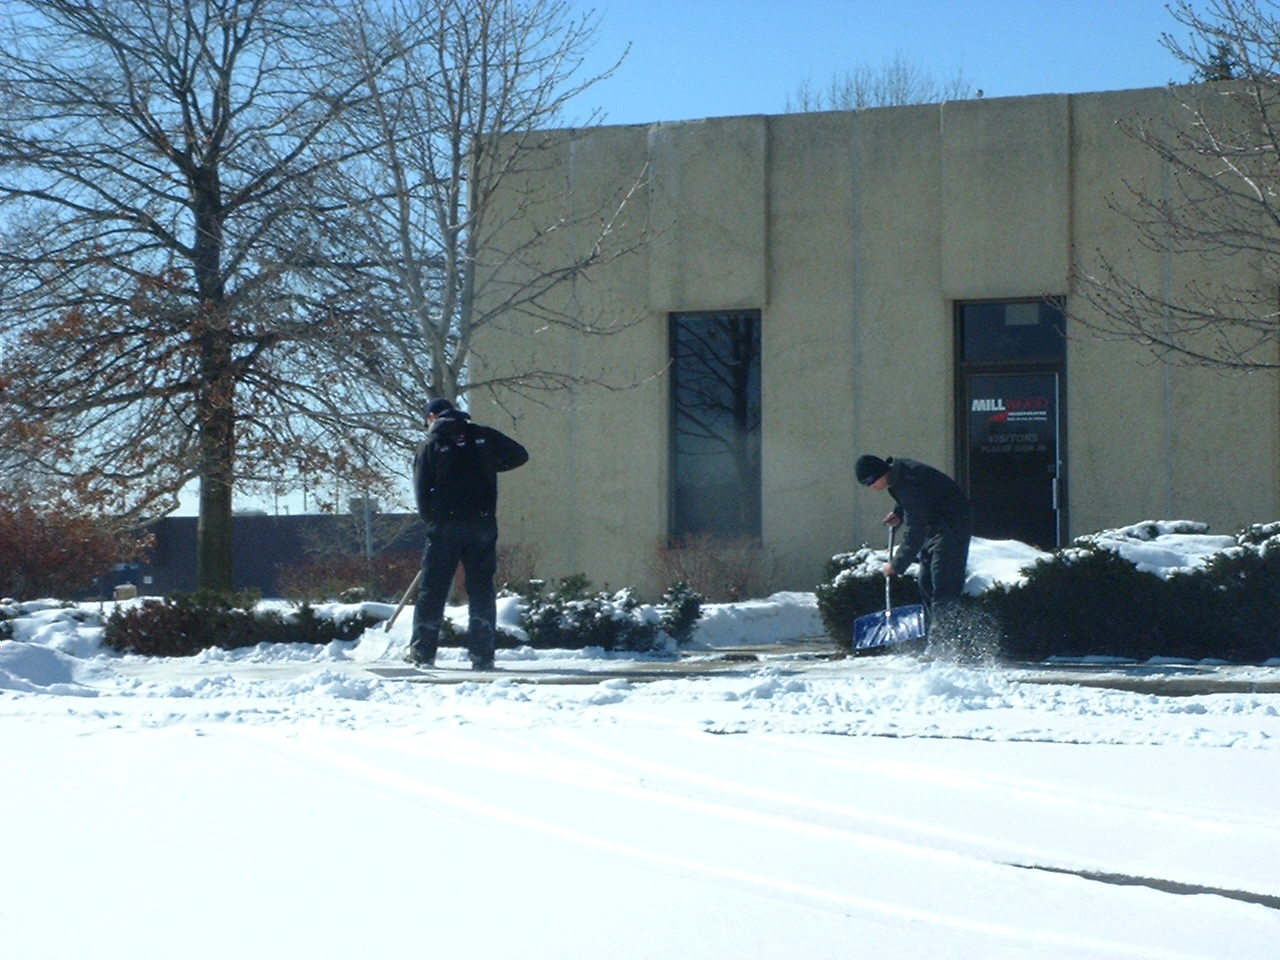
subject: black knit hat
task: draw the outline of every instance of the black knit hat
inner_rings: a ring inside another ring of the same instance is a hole
[[[433,415],[438,415],[454,408],[453,404],[447,399],[443,397],[436,397],[429,402],[425,409],[425,416],[429,417]]]
[[[857,481],[864,485],[870,485],[876,482],[880,477],[889,472],[889,464],[881,458],[871,455],[862,455],[856,462],[855,469]]]

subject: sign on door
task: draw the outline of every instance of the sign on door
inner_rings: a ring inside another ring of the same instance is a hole
[[[967,374],[966,381],[967,430],[966,435],[967,482],[973,510],[975,535],[990,539],[1016,539],[1048,550],[1058,545],[1059,517],[1059,375],[1055,373],[1013,373],[1009,374]]]

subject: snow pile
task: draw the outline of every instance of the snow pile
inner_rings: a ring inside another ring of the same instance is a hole
[[[1236,537],[1206,534],[1207,525],[1189,521],[1147,521],[1083,538],[1099,548],[1114,552],[1143,572],[1148,572],[1166,580],[1172,573],[1190,573],[1201,567],[1213,555],[1237,548]]]
[[[971,596],[981,595],[997,585],[1014,586],[1025,580],[1025,570],[1040,560],[1049,558],[1050,554],[1018,541],[1006,540],[995,541],[974,537],[971,542],[965,589],[965,593]]]
[[[94,696],[96,691],[87,689],[74,682],[72,672],[72,659],[54,649],[35,644],[12,641],[0,641],[0,689],[63,695]]]
[[[760,600],[749,600],[732,604],[704,604],[701,617],[694,630],[692,640],[693,646],[724,646],[734,644],[762,644],[821,636],[824,631],[815,596],[808,593],[782,592]]]

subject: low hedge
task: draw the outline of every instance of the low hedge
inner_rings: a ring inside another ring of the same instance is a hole
[[[251,592],[228,594],[205,591],[189,594],[173,594],[163,599],[147,599],[136,605],[120,606],[104,620],[102,641],[105,646],[123,652],[152,656],[190,656],[211,648],[234,649],[256,646],[261,643],[299,643],[326,644],[336,640],[353,640],[377,620],[362,616],[339,621],[318,616],[312,607],[305,603],[287,614],[274,610],[260,611],[253,609],[259,597]]]
[[[1165,657],[1177,659],[1259,662],[1280,656],[1280,525],[1253,525],[1236,535],[1236,546],[1212,555],[1202,567],[1164,577],[1141,571],[1110,547],[1106,532],[1082,537],[1024,570],[1024,579],[1014,586],[997,586],[978,597],[965,597],[952,630],[963,639],[979,635],[990,653],[1011,660],[1105,656],[1137,660]],[[848,647],[853,619],[883,608],[882,552],[867,549],[831,558],[824,581],[815,590],[824,625],[835,642]],[[919,602],[914,580],[894,577],[893,605]],[[1159,530],[1153,524],[1127,529],[1130,536],[1153,538]],[[1180,532],[1204,532],[1203,524],[1187,524]]]
[[[538,580],[531,581],[516,591],[523,601],[520,623],[528,638],[528,645],[536,649],[578,649],[596,646],[608,651],[648,652],[665,648],[671,642],[679,644],[687,641],[701,615],[702,597],[685,583],[678,583],[668,590],[659,604],[647,609],[630,588],[614,592],[592,592],[587,578],[582,574],[562,579],[553,586]]]
[[[253,591],[233,594],[199,591],[117,607],[103,622],[103,645],[119,651],[150,656],[189,656],[210,648],[237,649],[264,643],[299,643],[326,644],[335,640],[351,641],[379,621],[364,615],[339,621],[319,616],[306,602],[289,612],[255,609],[259,598]],[[659,604],[646,607],[631,590],[594,593],[584,575],[563,579],[553,586],[534,580],[516,592],[522,599],[521,625],[532,647],[576,649],[598,647],[611,651],[647,652],[686,642],[701,615],[702,596],[682,582],[669,589]],[[458,646],[464,642],[447,620],[442,629],[441,644]],[[527,642],[499,629],[495,640],[500,647],[511,648]]]

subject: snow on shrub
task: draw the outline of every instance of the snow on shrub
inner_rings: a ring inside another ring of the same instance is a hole
[[[1188,521],[1150,521],[1083,536],[1025,566],[1015,582],[988,584],[966,599],[959,616],[961,633],[965,618],[995,625],[1002,657],[1038,661],[1050,657],[1110,656],[1139,660],[1160,657],[1260,662],[1280,654],[1280,523],[1253,525],[1233,537],[1207,535],[1207,525]],[[865,548],[829,561],[826,579],[815,588],[823,621],[833,639],[847,647],[854,618],[883,608],[883,580],[879,571],[884,552]],[[914,584],[895,577],[893,604],[919,602]]]
[[[562,579],[549,590],[545,581],[531,580],[521,591],[522,607],[520,623],[528,638],[528,645],[536,649],[579,649],[595,646],[607,651],[652,652],[686,641],[700,615],[702,597],[685,584],[674,585],[664,597],[664,603],[658,606],[642,604],[633,589],[627,588],[614,592],[591,592],[588,579],[582,574]]]
[[[174,594],[164,599],[148,598],[137,604],[117,607],[103,622],[102,644],[119,651],[152,656],[191,656],[209,648],[236,649],[256,646],[261,643],[294,643],[327,644],[336,640],[353,640],[376,620],[365,616],[339,618],[320,616],[308,603],[288,612],[273,608],[255,609],[257,598],[254,593],[227,594],[210,591],[198,591],[191,594]]]

